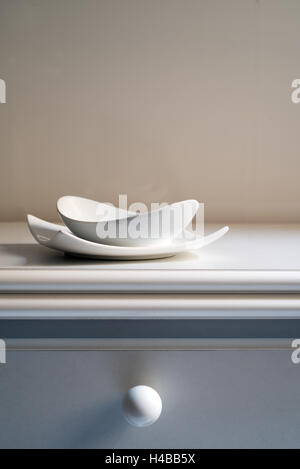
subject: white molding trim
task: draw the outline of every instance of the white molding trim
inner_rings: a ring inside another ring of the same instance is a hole
[[[294,293],[300,292],[300,270],[294,270],[183,270],[179,269],[173,270],[162,269],[158,270],[145,270],[141,269],[129,270],[95,270],[83,269],[79,271],[69,269],[31,268],[18,268],[0,269],[0,293],[40,293],[44,292],[65,293],[107,293],[111,292],[118,293],[187,293],[202,292],[206,293],[231,292],[271,292]]]
[[[18,320],[31,319],[151,319],[282,319],[300,319],[300,295],[223,295],[135,295],[113,294],[109,295],[55,294],[2,294],[0,298],[0,319],[14,319]]]
[[[292,354],[291,339],[10,339],[6,341],[7,351],[108,351],[132,351],[136,350],[145,351],[149,350],[172,351],[191,351],[195,350],[202,351],[219,350],[230,351],[239,350],[290,350]]]

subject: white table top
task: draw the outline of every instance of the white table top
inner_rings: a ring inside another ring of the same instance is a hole
[[[223,327],[223,321],[230,319],[235,329],[235,321],[241,321],[241,326],[249,329],[249,336],[261,336],[265,321],[272,322],[274,329],[270,337],[290,337],[299,329],[300,305],[300,225],[231,225],[229,233],[216,243],[201,250],[163,260],[119,262],[87,260],[68,257],[38,245],[32,238],[24,223],[1,223],[0,228],[0,318],[4,327],[5,320],[43,319],[48,320],[79,319],[83,320],[100,319],[136,320],[143,319],[202,320],[202,333],[205,321],[209,322],[207,336],[212,333],[210,320],[218,320],[222,333],[231,337],[233,332]],[[258,321],[254,333],[247,320]],[[210,232],[220,227],[208,226],[206,232]],[[95,326],[89,322],[92,332]]]
[[[104,261],[73,258],[38,245],[31,235],[25,223],[0,223],[0,268],[32,268],[36,267],[44,269],[55,268],[108,270],[137,269],[156,269],[235,270],[300,270],[300,224],[280,225],[248,225],[234,224],[230,225],[230,231],[220,240],[198,251],[192,252],[161,260],[136,261]],[[206,231],[208,233],[219,227],[208,225]]]
[[[300,224],[280,225],[230,225],[230,230],[224,237],[213,244],[195,252],[190,252],[166,259],[143,261],[102,261],[73,258],[38,245],[31,235],[25,223],[0,223],[0,291],[26,290],[30,287],[30,291],[45,289],[49,291],[55,283],[55,291],[67,291],[76,289],[93,291],[98,290],[112,291],[116,290],[173,291],[177,289],[185,291],[245,290],[266,291],[275,290],[300,291]],[[207,226],[206,233],[208,233],[221,226]]]

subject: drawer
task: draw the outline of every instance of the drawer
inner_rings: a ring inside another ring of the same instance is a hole
[[[185,351],[137,350],[133,351],[75,350],[71,351],[51,350],[7,350],[7,364],[0,366],[0,448],[7,448],[229,448],[248,447],[269,448],[290,447],[299,448],[300,416],[300,366],[291,362],[291,350],[197,350]],[[122,413],[121,401],[127,390],[137,384],[148,385],[157,390],[162,400],[162,413],[156,423],[144,428],[135,427],[127,423]]]

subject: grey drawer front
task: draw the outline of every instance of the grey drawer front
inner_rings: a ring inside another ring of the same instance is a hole
[[[0,447],[69,448],[146,448],[289,447],[300,447],[300,365],[292,364],[290,350],[276,351],[66,351],[7,351],[7,365],[0,365]],[[163,401],[163,409],[161,417],[153,426],[145,428],[135,428],[126,423],[122,415],[120,405],[123,393],[134,384],[144,384],[152,386],[160,393]]]

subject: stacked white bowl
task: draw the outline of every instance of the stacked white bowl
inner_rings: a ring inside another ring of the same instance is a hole
[[[195,200],[187,200],[163,206],[150,212],[140,213],[117,208],[110,204],[106,204],[76,196],[64,196],[57,201],[57,208],[64,225],[54,224],[30,215],[27,216],[28,225],[32,234],[38,243],[46,247],[72,255],[99,259],[130,260],[153,259],[167,257],[189,250],[196,250],[215,241],[228,231],[228,227],[224,227],[216,232],[206,236],[187,230],[198,210],[200,204]]]

